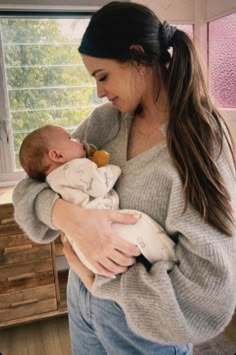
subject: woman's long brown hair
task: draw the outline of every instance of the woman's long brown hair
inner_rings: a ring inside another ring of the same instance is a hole
[[[205,220],[222,232],[229,236],[233,235],[228,222],[234,223],[233,212],[231,205],[230,197],[220,172],[216,164],[217,155],[221,153],[223,145],[223,140],[225,139],[231,151],[235,169],[235,158],[233,154],[233,146],[232,138],[222,117],[210,100],[203,74],[196,50],[188,36],[182,31],[176,30],[172,41],[173,49],[173,54],[166,74],[168,91],[170,106],[170,118],[167,133],[168,148],[180,174],[183,184],[185,196],[185,209],[188,203],[192,204]]]
[[[112,59],[122,62],[137,62],[153,68],[153,72],[157,74],[156,86],[154,90],[154,97],[158,99],[160,79],[161,75],[168,89],[170,108],[170,118],[167,133],[168,148],[183,182],[185,197],[185,208],[190,202],[204,219],[220,231],[230,236],[233,219],[233,213],[229,194],[215,162],[217,158],[216,149],[220,155],[223,145],[223,139],[227,137],[223,125],[223,119],[210,100],[196,51],[190,38],[182,31],[177,29],[173,36],[173,27],[162,24],[153,11],[143,5],[135,3],[114,1],[104,6],[93,15],[82,39],[79,49],[80,53],[95,57]],[[173,47],[173,55],[169,56],[168,47]],[[134,45],[141,46],[142,50],[137,50]],[[227,141],[232,152],[231,142]],[[139,104],[137,109],[142,110]]]

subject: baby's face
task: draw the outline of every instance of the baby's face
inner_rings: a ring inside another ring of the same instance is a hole
[[[60,151],[63,156],[65,159],[65,161],[69,161],[73,159],[86,157],[86,153],[83,145],[79,140],[71,138],[71,136],[68,131],[61,127],[55,126],[54,129],[52,141],[53,141],[53,145],[57,145],[54,148]]]

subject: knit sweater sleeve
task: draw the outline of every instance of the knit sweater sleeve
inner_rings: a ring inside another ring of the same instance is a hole
[[[230,321],[236,307],[236,227],[231,225],[234,237],[228,237],[203,221],[197,211],[190,205],[183,214],[184,201],[181,180],[175,175],[173,179],[171,190],[169,195],[168,208],[166,215],[166,229],[169,235],[179,235],[176,252],[179,263],[175,264],[169,262],[159,261],[152,265],[148,272],[143,265],[138,263],[131,267],[126,273],[119,275],[113,280],[97,275],[93,287],[93,294],[98,297],[114,300],[121,308],[125,315],[130,328],[138,335],[156,342],[168,344],[175,343],[198,343],[214,337],[221,332]],[[223,152],[218,160],[218,167],[224,176],[232,201],[232,207],[236,210],[236,188],[232,170]]]

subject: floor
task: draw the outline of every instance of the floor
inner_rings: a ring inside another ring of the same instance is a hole
[[[236,345],[236,311],[234,315],[234,316],[231,322],[224,332],[227,337]]]
[[[42,321],[0,330],[0,352],[3,355],[51,355],[71,355],[67,315],[59,318],[54,318]],[[236,313],[230,324],[225,331],[225,335],[236,345]]]
[[[0,330],[0,352],[4,355],[71,355],[69,334],[68,325],[68,320],[66,316],[58,318],[53,318],[41,321]]]

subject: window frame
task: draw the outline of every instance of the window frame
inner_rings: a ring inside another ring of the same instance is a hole
[[[0,104],[1,108],[0,113],[0,186],[14,186],[21,179],[25,176],[25,172],[23,171],[16,170],[15,157],[14,153],[13,132],[10,111],[7,83],[3,53],[3,46],[0,32]],[[38,18],[65,19],[82,19],[91,17],[98,8],[93,8],[93,10],[85,11],[86,10],[70,11],[43,11],[39,10],[31,11],[16,11],[0,10],[0,18],[33,18],[40,19]]]

